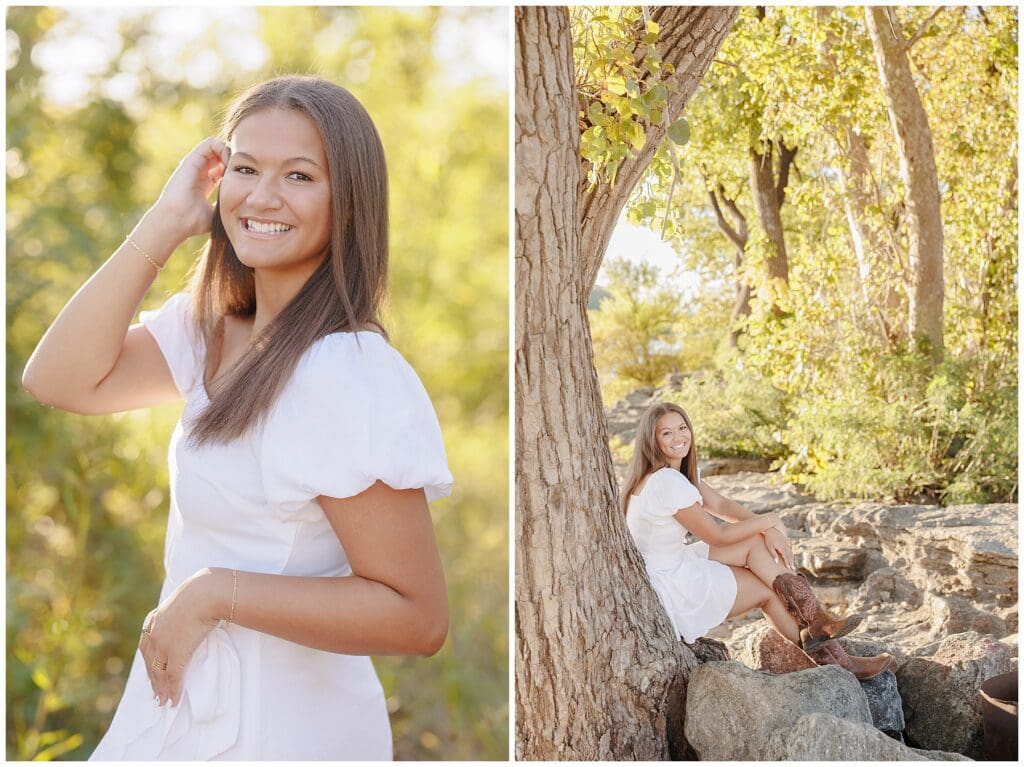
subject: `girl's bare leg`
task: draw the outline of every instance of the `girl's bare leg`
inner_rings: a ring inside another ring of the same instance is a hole
[[[776,562],[774,556],[770,553],[763,537],[759,535],[738,542],[723,546],[709,546],[709,559],[734,567],[746,568],[753,572],[770,591],[775,578],[779,575],[785,573],[795,573],[795,571],[787,567],[782,560]]]
[[[728,617],[734,617],[745,613],[754,608],[761,608],[766,619],[771,626],[788,640],[799,646],[800,641],[798,624],[786,610],[771,588],[766,585],[753,573],[745,567],[729,565],[736,579],[737,587],[736,599]]]

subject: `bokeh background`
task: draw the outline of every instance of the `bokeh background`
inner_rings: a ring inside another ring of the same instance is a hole
[[[508,294],[508,11],[494,8],[206,8],[76,10],[38,7],[9,8],[6,27],[7,75],[7,758],[84,760],[105,731],[124,686],[142,620],[158,597],[168,501],[167,444],[181,405],[104,417],[82,417],[42,407],[19,387],[23,366],[45,329],[78,287],[101,265],[156,197],[181,157],[215,128],[233,94],[266,77],[287,73],[317,74],[346,86],[362,101],[375,120],[387,152],[391,186],[392,258],[390,328],[393,343],[418,371],[438,411],[456,484],[455,495],[432,506],[451,598],[451,630],[445,648],[435,657],[375,659],[386,690],[398,759],[506,759],[508,739],[508,381],[507,374]],[[204,242],[198,237],[182,245],[143,302],[143,309],[156,307],[177,289]]]

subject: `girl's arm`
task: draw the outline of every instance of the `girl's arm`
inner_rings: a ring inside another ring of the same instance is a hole
[[[738,522],[758,516],[737,502],[722,495],[716,491],[702,479],[699,488],[704,501],[705,510],[717,517],[729,522]]]
[[[159,199],[129,234],[139,250],[126,240],[70,300],[41,339],[23,371],[22,383],[31,395],[44,404],[82,414],[112,413],[174,401],[180,397],[158,344],[142,325],[128,326],[158,272],[156,265],[164,265],[178,245],[191,236],[209,231],[213,210],[206,198],[222,174],[225,144],[211,137],[187,155],[167,183]]]
[[[715,516],[726,521],[738,522],[754,518],[758,516],[735,501],[720,494],[702,480],[700,487],[706,510]],[[791,568],[793,567],[793,557],[785,528],[780,521],[779,525],[763,532],[767,544],[777,561],[781,557],[785,564]]]
[[[440,650],[448,631],[448,607],[444,577],[423,490],[395,490],[379,482],[357,496],[341,499],[322,496],[318,499],[348,557],[354,574],[342,577],[300,577],[238,571],[233,621],[239,625],[320,650],[356,655],[404,654],[430,656]],[[151,635],[140,644],[155,692],[175,705],[180,700],[183,671],[196,647],[215,622],[230,616],[234,581],[231,569],[208,568],[187,581],[151,615]],[[154,658],[167,661],[167,671],[153,669]]]
[[[677,521],[696,536],[711,545],[720,546],[735,543],[781,525],[778,515],[774,513],[755,515],[745,520],[721,526],[711,516],[699,502],[692,506],[678,511],[674,516]]]

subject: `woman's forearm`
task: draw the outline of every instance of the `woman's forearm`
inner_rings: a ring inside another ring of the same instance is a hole
[[[209,568],[208,592],[209,618],[226,619],[231,615],[232,590],[236,590],[233,623],[316,649],[354,655],[433,655],[443,645],[448,629],[448,608],[443,586],[438,590],[425,587],[422,594],[404,595],[384,584],[354,575],[339,577],[301,577],[237,571],[238,581],[235,588],[231,569]]]
[[[739,522],[754,518],[758,516],[737,502],[731,499],[725,498],[720,513],[720,517],[731,522]]]
[[[738,542],[762,533],[778,523],[776,515],[772,514],[760,515],[752,514],[750,518],[725,525],[721,530],[721,536],[720,545],[726,545]]]
[[[41,340],[27,363],[23,375],[23,384],[32,395],[45,403],[59,406],[63,403],[73,402],[77,393],[94,389],[109,373],[117,362],[128,328],[147,290],[158,273],[156,268],[126,240],[103,265],[75,294],[59,314]],[[153,208],[143,218],[129,236],[157,263],[163,265],[183,239],[173,223]]]

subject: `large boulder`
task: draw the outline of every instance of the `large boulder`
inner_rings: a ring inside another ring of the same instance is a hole
[[[738,661],[702,664],[691,674],[687,687],[684,726],[685,737],[700,760],[756,760],[761,758],[771,734],[776,730],[791,727],[803,716],[812,713],[825,713],[871,726],[871,715],[866,696],[854,677],[838,667],[828,666],[777,676],[752,671]]]
[[[813,713],[801,717],[794,726],[771,733],[759,759],[767,761],[803,761],[812,762],[835,761],[916,761],[934,760],[967,761],[967,757],[952,753],[911,748],[865,724],[822,713]]]
[[[982,758],[983,728],[978,690],[985,680],[1013,669],[1014,659],[1011,649],[993,637],[967,632],[943,638],[934,656],[910,658],[896,673],[903,700],[907,739],[924,748],[958,752],[974,759]]]

